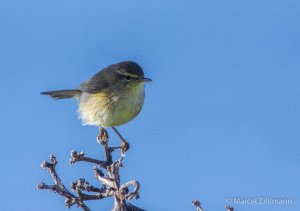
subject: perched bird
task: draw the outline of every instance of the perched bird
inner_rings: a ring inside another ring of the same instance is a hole
[[[112,127],[114,131],[118,134],[123,142],[127,143],[122,137],[115,127],[127,123],[138,115],[142,108],[144,101],[144,83],[152,80],[144,77],[143,69],[136,63],[131,61],[126,61],[114,64],[113,64],[101,70],[88,80],[80,84],[78,88],[74,89],[41,92],[41,94],[50,96],[55,99],[77,98],[79,107],[78,111],[79,115],[83,122],[83,124],[99,126],[101,129],[105,127]]]

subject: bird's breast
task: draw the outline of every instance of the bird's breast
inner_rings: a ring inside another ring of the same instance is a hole
[[[82,119],[84,124],[94,125],[106,127],[116,126],[124,124],[128,122],[138,115],[143,105],[144,99],[144,85],[145,84],[141,83],[127,90],[123,90],[117,93],[113,93],[103,92],[92,94],[87,93],[83,92],[79,99],[79,107],[78,111],[81,119]]]

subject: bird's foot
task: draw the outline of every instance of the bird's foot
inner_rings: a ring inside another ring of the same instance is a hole
[[[107,132],[104,128],[100,127],[99,132],[97,138],[97,142],[101,143],[102,144],[108,142],[109,136],[108,138],[108,134]]]
[[[121,155],[124,156],[126,155],[126,152],[130,147],[129,143],[127,142],[123,139],[122,138],[121,149]]]

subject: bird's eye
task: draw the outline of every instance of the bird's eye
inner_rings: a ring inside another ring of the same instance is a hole
[[[126,80],[128,80],[132,79],[132,77],[128,75],[123,75],[122,78]]]

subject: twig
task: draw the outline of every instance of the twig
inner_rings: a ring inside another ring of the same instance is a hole
[[[230,206],[226,205],[228,206],[225,206],[225,209],[228,211],[234,211],[234,208]]]
[[[77,153],[79,152],[75,151],[71,151],[71,153],[70,164],[74,164],[79,161],[83,161],[87,162],[94,163],[102,167],[102,168],[106,168],[107,164],[107,162],[106,161],[102,161],[95,159],[87,157],[84,156],[84,152]]]
[[[203,211],[202,207],[201,206],[201,202],[198,200],[193,200],[192,203],[197,209],[197,211]]]
[[[83,201],[90,197],[82,198],[76,197],[76,196],[66,189],[58,175],[55,169],[55,167],[57,163],[57,161],[54,155],[50,155],[50,163],[46,161],[44,161],[41,165],[41,167],[47,169],[49,172],[55,184],[56,185],[48,185],[42,182],[36,187],[39,189],[48,189],[53,191],[64,197],[65,197],[65,206],[69,209],[72,205],[76,204],[84,210],[86,211],[90,211],[90,209],[85,205]]]
[[[53,191],[64,197],[65,197],[65,205],[68,209],[75,204],[86,211],[91,211],[85,204],[84,201],[91,200],[97,200],[109,197],[113,195],[115,199],[113,211],[145,211],[125,201],[130,200],[134,198],[139,199],[139,193],[138,193],[140,186],[138,182],[134,180],[128,182],[122,185],[120,183],[120,174],[119,170],[123,165],[124,155],[114,163],[112,159],[112,153],[116,149],[123,149],[123,146],[117,147],[108,147],[108,133],[102,128],[100,128],[97,140],[103,148],[105,156],[105,160],[99,160],[87,157],[83,152],[72,151],[71,154],[70,163],[74,164],[79,161],[93,163],[97,165],[94,169],[94,176],[102,183],[102,187],[100,188],[91,185],[85,179],[81,178],[71,184],[71,190],[77,193],[77,196],[70,192],[62,183],[55,169],[57,162],[55,156],[51,155],[50,158],[50,163],[45,161],[40,165],[44,168],[48,170],[55,184],[56,185],[48,185],[42,182],[37,188],[40,189],[48,189]],[[129,193],[129,187],[134,185],[134,190]],[[96,193],[94,195],[86,194],[84,191]],[[105,170],[107,175],[104,174],[101,169]]]
[[[115,186],[114,180],[108,177],[105,177],[101,170],[95,167],[94,168],[94,172],[95,176],[102,184],[114,189],[117,189],[116,184]]]
[[[120,187],[120,191],[125,193],[124,194],[126,200],[130,200],[135,197],[137,200],[139,197],[139,193],[138,193],[140,186],[140,185],[137,181],[133,180],[131,181],[130,181],[124,184]],[[135,186],[133,191],[131,192],[128,191],[128,187],[130,186]]]

